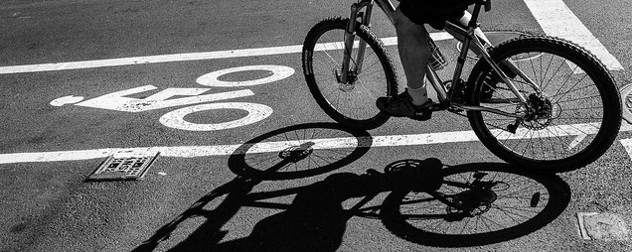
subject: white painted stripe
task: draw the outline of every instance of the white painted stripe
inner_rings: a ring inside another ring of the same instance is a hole
[[[245,57],[280,55],[284,54],[301,53],[302,49],[302,45],[260,48],[205,52],[174,54],[150,56],[130,57],[110,59],[95,60],[51,63],[10,66],[6,66],[0,67],[0,74],[32,73],[37,72],[56,71],[86,69],[106,67],[111,67],[135,65],[163,63],[203,60],[208,60],[234,58]],[[431,33],[431,37],[436,40],[445,40],[453,38],[445,32]],[[385,45],[389,46],[398,44],[396,37],[382,38]]]
[[[232,155],[241,145],[217,145],[215,146],[191,146],[120,148],[107,148],[103,149],[47,152],[0,154],[0,164],[26,163],[72,161],[85,160],[104,158],[118,153],[159,152],[161,156],[169,157],[185,158]],[[360,146],[367,147],[417,146],[448,143],[471,142],[479,141],[473,131],[458,131],[456,132],[447,132],[423,134],[380,136],[372,137],[372,146]],[[353,137],[343,138],[315,139],[309,140],[315,144],[311,148],[320,149],[355,148],[359,140]],[[269,142],[257,143],[248,147],[248,153],[257,153],[278,152],[289,147],[300,145],[300,141],[282,141],[278,142]],[[567,125],[551,127],[551,132],[556,132],[560,135],[578,135],[594,131],[594,127],[586,124],[576,125]],[[632,139],[620,140],[632,156]],[[620,131],[632,131],[632,125],[624,123]],[[535,138],[554,137],[548,134],[530,136]],[[505,138],[515,138],[526,134],[509,134]]]
[[[111,67],[133,65],[175,62],[218,59],[257,56],[275,55],[282,54],[297,53],[301,52],[301,46],[287,46],[283,47],[274,47],[250,49],[204,52],[176,54],[149,56],[131,57],[110,59],[81,61],[68,62],[10,66],[0,67],[0,74],[28,73],[33,72],[55,71]]]
[[[524,1],[543,30],[548,35],[560,37],[574,42],[585,48],[597,56],[606,66],[609,70],[623,70],[624,68],[620,63],[590,31],[573,13],[562,0],[524,0]]]
[[[587,134],[579,134],[569,145],[568,149],[571,150],[574,148],[584,140],[587,136]]]
[[[161,63],[221,59],[245,57],[279,55],[285,54],[300,53],[302,49],[301,44],[291,46],[273,47],[233,50],[189,53],[132,57],[109,59],[65,62],[9,66],[0,66],[0,74],[8,74],[42,72],[98,68]],[[585,47],[603,61],[609,70],[624,70],[616,58],[608,52],[605,48],[561,0],[524,0],[536,19],[548,35],[556,36],[571,40]],[[444,40],[454,38],[446,32],[437,32],[430,35],[435,40]],[[397,45],[397,37],[381,38],[386,46]]]
[[[626,151],[632,159],[632,139],[623,139],[619,141],[624,147]]]

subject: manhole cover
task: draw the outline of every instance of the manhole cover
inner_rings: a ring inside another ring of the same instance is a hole
[[[611,213],[578,213],[577,216],[579,223],[580,233],[583,239],[587,240],[591,240],[593,239],[606,241],[621,240],[628,240],[628,230],[625,221],[618,215]]]
[[[144,152],[142,153],[118,153],[109,157],[88,177],[87,181],[99,181],[122,180],[136,180],[141,179],[158,156],[160,152]]]
[[[620,90],[622,101],[623,115],[623,119],[627,121],[628,123],[632,124],[632,97],[630,94],[632,91],[632,83],[631,83],[622,87]]]

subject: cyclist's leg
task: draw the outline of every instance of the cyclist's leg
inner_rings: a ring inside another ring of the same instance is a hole
[[[406,77],[408,90],[409,94],[413,100],[413,104],[418,105],[424,104],[428,99],[424,79],[426,72],[426,68],[429,58],[428,40],[429,36],[427,31],[423,25],[416,24],[402,13],[400,7],[397,8],[395,15],[395,25],[397,33],[398,43],[398,50]]]
[[[429,45],[428,43],[429,35],[422,23],[417,24],[410,19],[403,13],[400,5],[396,11],[394,17],[398,40],[398,50],[407,80],[407,90],[404,92],[393,97],[381,97],[377,99],[376,104],[379,109],[385,113],[392,116],[403,116],[412,118],[418,120],[426,120],[430,119],[432,113],[431,108],[433,103],[428,98],[424,79],[429,58]]]

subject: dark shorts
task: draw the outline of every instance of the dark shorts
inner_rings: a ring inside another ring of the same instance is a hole
[[[446,20],[450,19],[461,18],[464,12],[468,7],[470,5],[474,3],[474,0],[400,0],[400,4],[399,7],[403,14],[416,24],[429,24],[436,29],[443,29]]]

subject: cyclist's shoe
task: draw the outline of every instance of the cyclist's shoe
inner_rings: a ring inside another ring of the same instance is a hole
[[[382,111],[387,114],[391,116],[400,117],[408,117],[412,119],[417,120],[423,121],[431,119],[433,103],[430,99],[425,103],[421,105],[417,106],[412,103],[412,99],[407,92],[403,92],[393,97],[379,97],[376,102],[377,107]]]

